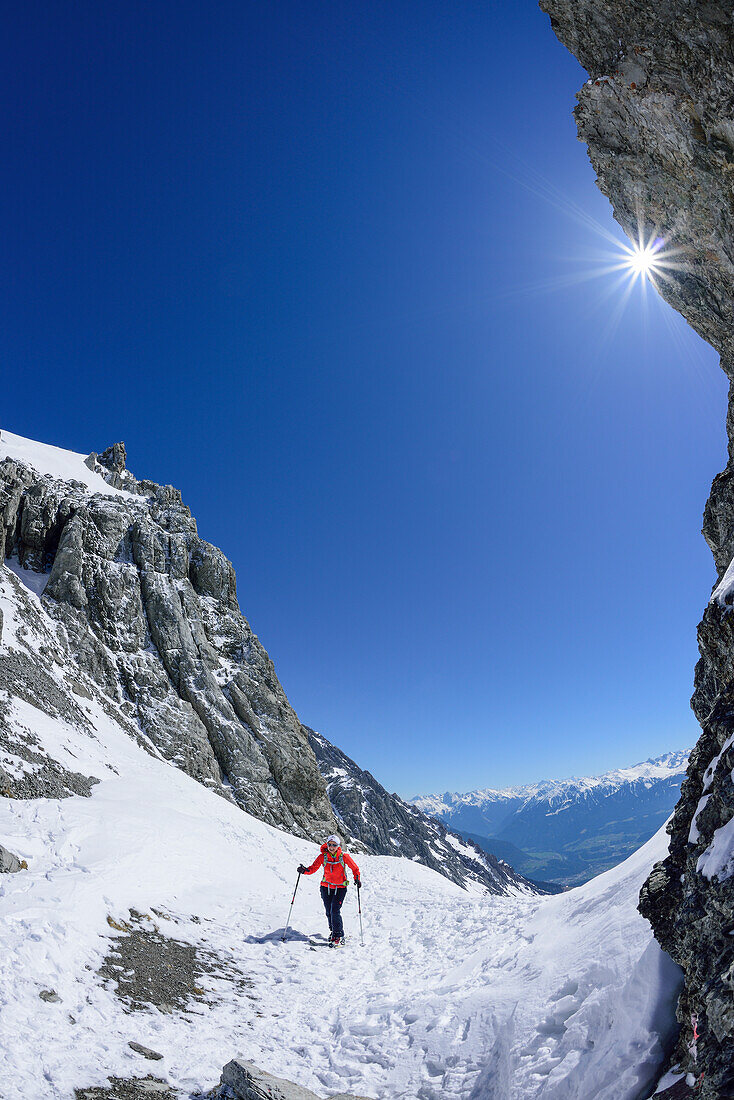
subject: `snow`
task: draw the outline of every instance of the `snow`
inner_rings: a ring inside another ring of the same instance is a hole
[[[734,817],[714,832],[710,843],[697,861],[697,871],[709,879],[715,876],[723,880],[734,874]],[[709,764],[704,774],[703,792],[692,818],[688,842],[694,844],[700,842],[700,831],[697,826],[697,818],[708,802],[711,796],[710,788],[720,760],[729,749],[734,741],[734,734],[726,740],[719,752]],[[734,782],[734,772],[732,772],[732,782]]]
[[[697,818],[708,802],[710,798],[710,794],[704,794],[701,798],[693,815],[692,814],[691,824],[689,832],[688,843],[693,844],[699,843],[700,835],[700,831],[697,825]]]
[[[7,457],[31,466],[39,473],[63,481],[73,480],[81,483],[92,492],[112,496],[120,496],[139,501],[140,497],[127,491],[114,488],[105,481],[102,476],[90,470],[84,463],[88,456],[47,444],[34,441],[11,433],[4,429],[0,433],[0,462]]]
[[[727,752],[734,742],[734,735],[731,735],[726,741],[717,755],[712,760],[709,764],[704,774],[704,780],[703,791],[707,792],[712,784],[715,773],[722,756]]]
[[[715,875],[721,881],[730,877],[734,874],[734,816],[729,821],[714,832],[711,842],[699,858],[697,862],[697,872],[711,880]]]
[[[685,1079],[686,1074],[670,1071],[659,1081],[656,1091],[654,1095],[657,1095],[670,1088],[681,1080]]]
[[[728,602],[734,589],[734,559],[730,563],[722,579],[715,588],[710,598],[709,603],[716,601],[721,607],[728,607]]]
[[[0,1079],[6,1095],[72,1100],[74,1087],[104,1084],[108,1075],[131,1076],[148,1072],[127,1044],[138,1041],[164,1054],[154,1071],[187,1094],[214,1086],[224,1063],[237,1053],[322,1095],[348,1091],[385,1100],[634,1100],[653,1079],[671,1028],[679,971],[660,950],[636,908],[639,888],[654,862],[665,854],[668,838],[663,830],[619,867],[564,895],[499,897],[466,892],[422,865],[401,858],[360,856],[365,947],[359,947],[355,894],[350,889],[343,914],[350,943],[340,951],[309,950],[305,938],[326,928],[316,877],[301,882],[287,942],[280,942],[300,861],[311,863],[316,846],[265,825],[138,746],[96,700],[83,701],[95,735],[15,699],[7,722],[28,727],[56,760],[99,779],[90,798],[21,800],[0,798],[0,843],[28,861],[29,870],[0,879]],[[218,954],[252,983],[245,989],[211,975],[205,981],[206,1005],[193,1001],[186,1011],[125,1012],[113,989],[97,973],[115,932],[107,917],[121,925],[134,907],[164,934]],[[0,596],[6,623],[21,617],[24,599],[45,615],[37,599],[10,579]],[[53,988],[62,1002],[46,1003],[38,995]],[[62,687],[62,670],[50,668]],[[12,630],[2,644],[16,644]]]
[[[11,568],[4,569],[0,566],[0,608],[3,614],[2,634],[0,636],[2,643],[0,649],[14,647],[17,641],[17,631],[20,624],[17,610],[18,588],[22,582],[17,576],[17,571]],[[31,589],[28,588],[29,596],[37,605],[41,602],[35,593],[30,597]],[[6,560],[6,565],[10,566],[12,564]]]
[[[8,567],[31,592],[40,597],[44,591],[49,578],[49,574],[42,574],[23,568],[19,562],[17,556],[5,560],[5,563]]]

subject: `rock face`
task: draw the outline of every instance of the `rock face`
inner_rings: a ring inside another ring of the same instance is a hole
[[[257,817],[309,839],[319,839],[337,827],[312,750],[276,676],[273,664],[238,608],[234,570],[222,552],[199,537],[194,519],[175,488],[138,480],[127,470],[124,443],[86,461],[87,469],[101,476],[113,490],[92,492],[89,485],[38,473],[30,464],[7,457],[0,464],[0,557],[42,598],[45,609],[56,619],[67,652],[64,661],[72,692],[83,696],[84,688],[73,683],[73,667],[81,668],[128,718],[134,736],[142,737],[148,747]],[[74,719],[85,721],[83,710],[61,694],[43,668],[45,660],[58,658],[58,652],[37,653],[30,649],[21,669],[9,653],[0,653],[0,686],[10,698],[26,697],[51,714],[75,709]],[[39,762],[31,778],[16,782],[0,773],[0,782],[15,798],[89,793],[91,783],[84,777]],[[31,730],[27,745],[6,745],[0,722],[0,747],[26,759],[37,750]]]
[[[395,794],[388,793],[369,772],[365,771],[319,733],[304,726],[327,786],[329,798],[343,830],[373,854],[399,856],[419,861],[463,887],[470,883],[478,884],[493,894],[544,892],[541,887],[517,874],[507,863],[483,851],[471,841],[467,841]]]
[[[576,115],[580,140],[586,141],[601,191],[611,200],[616,218],[631,238],[663,237],[672,265],[658,281],[662,295],[720,353],[722,369],[734,383],[734,17],[730,3],[710,0],[540,0],[558,36],[587,68],[590,79],[579,93]],[[681,1032],[676,1057],[699,1081],[702,1100],[734,1096],[734,787],[734,648],[733,591],[725,574],[734,556],[734,397],[731,389],[728,415],[729,457],[726,469],[715,478],[705,511],[703,533],[713,553],[719,582],[699,629],[700,654],[692,704],[702,729],[672,822],[670,856],[655,867],[641,894],[641,910],[651,922],[659,942],[683,968],[686,978],[679,1005]]]

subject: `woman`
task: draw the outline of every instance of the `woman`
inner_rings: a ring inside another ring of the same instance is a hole
[[[339,837],[332,833],[321,847],[320,854],[310,867],[299,865],[297,873],[310,875],[323,865],[324,869],[320,890],[325,909],[330,932],[329,943],[332,947],[340,946],[344,941],[344,934],[341,909],[346,893],[348,882],[345,865],[351,869],[357,889],[361,888],[361,878],[359,868],[349,854],[342,851]]]

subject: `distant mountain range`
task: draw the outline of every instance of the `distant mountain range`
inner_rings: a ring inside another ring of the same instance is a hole
[[[540,782],[522,787],[477,790],[464,794],[448,793],[413,798],[411,803],[531,878],[571,885],[579,884],[617,864],[648,840],[670,815],[678,799],[688,763],[689,751],[674,752],[599,776]]]

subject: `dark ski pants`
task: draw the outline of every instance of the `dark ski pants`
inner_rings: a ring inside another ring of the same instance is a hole
[[[320,889],[330,931],[333,935],[342,937],[344,933],[341,911],[348,887],[328,887],[321,885]]]

